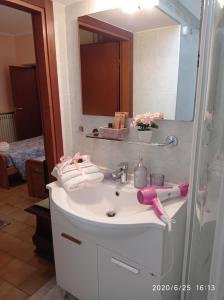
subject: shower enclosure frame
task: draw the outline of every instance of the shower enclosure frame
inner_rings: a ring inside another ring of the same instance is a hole
[[[193,137],[191,166],[190,179],[190,189],[187,206],[187,217],[185,243],[185,247],[182,282],[185,285],[190,282],[189,274],[190,270],[190,264],[192,256],[192,246],[194,219],[196,209],[197,187],[199,174],[198,170],[199,166],[200,152],[202,144],[205,114],[209,95],[209,79],[211,75],[211,62],[213,46],[213,41],[217,24],[216,25],[215,13],[219,6],[221,1],[215,0],[203,0],[200,46],[199,54],[200,60],[197,81],[196,102]],[[224,277],[224,272],[221,267],[224,263],[224,239],[220,240],[220,236],[224,236],[224,219],[222,216],[218,216],[215,231],[214,244],[211,261],[210,278],[209,283],[213,282],[217,283],[217,288],[215,292],[216,293],[208,292],[208,300],[221,300],[220,289],[223,285],[220,279]],[[186,292],[182,291],[181,300],[185,300],[189,299]],[[224,211],[224,200],[219,207],[220,211]],[[224,193],[224,177],[221,188]]]

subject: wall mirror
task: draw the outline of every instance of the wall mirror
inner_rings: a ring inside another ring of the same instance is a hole
[[[128,12],[118,8],[98,12],[78,18],[79,24],[81,69],[82,85],[83,114],[109,116],[113,116],[115,111],[128,111],[130,117],[137,114],[148,112],[163,112],[166,120],[173,120],[192,121],[194,117],[195,96],[198,62],[200,27],[200,17],[195,15],[176,0],[175,4],[168,1],[163,1],[159,5],[149,9],[138,8],[135,12]]]

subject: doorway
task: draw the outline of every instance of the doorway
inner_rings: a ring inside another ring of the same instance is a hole
[[[62,134],[60,112],[59,96],[57,76],[56,57],[54,33],[53,12],[53,3],[49,0],[28,0],[24,1],[16,0],[0,0],[0,4],[1,4],[27,12],[31,13],[32,17],[33,31],[37,68],[36,72],[39,85],[39,93],[40,109],[42,120],[44,142],[48,173],[49,175],[49,181],[52,181],[51,171],[63,153],[63,149]]]
[[[54,265],[52,261],[52,241],[50,223],[49,203],[42,202],[49,199],[42,200],[40,205],[40,198],[46,198],[44,191],[36,189],[42,178],[43,170],[41,160],[32,162],[26,168],[33,183],[31,192],[36,195],[32,197],[27,195],[27,186],[24,184],[6,189],[0,188],[0,267],[1,271],[0,298],[19,299],[26,299],[34,293],[46,282],[50,279],[55,276]],[[26,66],[15,70],[14,65],[12,72],[21,72],[15,81],[18,84],[22,76],[28,76],[29,80],[35,75],[38,83],[38,101],[42,122],[41,126],[34,135],[39,135],[40,131],[43,132],[44,144],[44,149],[47,165],[49,181],[53,179],[50,174],[54,166],[58,161],[63,152],[58,85],[57,79],[56,58],[54,37],[53,14],[52,2],[47,0],[28,0],[24,1],[16,0],[0,0],[0,4],[18,10],[30,13],[32,17],[33,31],[36,59],[34,72],[34,66]],[[4,155],[0,156],[0,182],[4,183],[4,179],[16,172],[15,167],[5,163]],[[32,86],[27,81],[27,85]],[[35,143],[40,144],[39,140]]]

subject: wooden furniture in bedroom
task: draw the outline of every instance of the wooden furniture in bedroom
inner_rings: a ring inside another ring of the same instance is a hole
[[[12,166],[13,167],[7,167],[7,160],[5,156],[1,155],[0,156],[0,186],[7,189],[9,188],[9,178],[10,176],[18,173],[18,172],[16,168]]]
[[[51,224],[50,209],[49,209],[35,205],[32,206],[24,210],[28,212],[35,215],[36,217],[36,230],[32,238],[33,242],[36,247],[35,251],[37,255],[41,256],[50,260],[54,260],[53,249],[52,233]]]
[[[13,99],[13,103],[15,108],[15,119],[17,136],[18,140],[23,140],[42,135],[42,125],[40,109],[38,86],[37,82],[36,65],[30,66],[9,66],[10,75],[11,81],[11,86]]]
[[[46,161],[44,160],[27,160],[26,163],[26,174],[28,190],[29,195],[35,197],[43,199],[49,196],[46,190],[46,184],[48,183],[47,176],[47,172]]]

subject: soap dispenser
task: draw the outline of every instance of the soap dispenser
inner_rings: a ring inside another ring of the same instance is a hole
[[[137,188],[142,188],[146,186],[147,186],[147,169],[143,164],[143,160],[140,155],[139,157],[139,161],[135,169],[134,170],[134,186]]]

